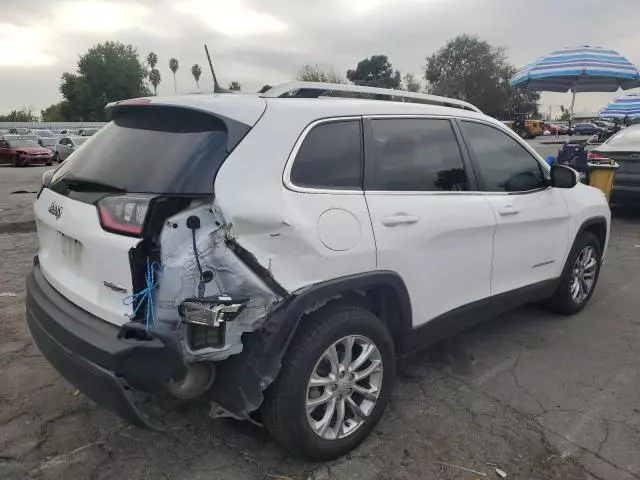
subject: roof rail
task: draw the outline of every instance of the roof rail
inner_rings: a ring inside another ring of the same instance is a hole
[[[374,87],[342,84],[315,82],[289,82],[273,87],[262,94],[263,97],[270,98],[288,97],[293,98],[318,98],[334,92],[340,92],[340,97],[357,98],[361,94],[375,95],[374,99],[385,100],[401,99],[405,101],[456,108],[482,113],[477,107],[465,101],[427,94]],[[383,99],[378,97],[388,97]]]

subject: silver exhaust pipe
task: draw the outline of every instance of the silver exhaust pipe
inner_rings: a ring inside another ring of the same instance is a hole
[[[178,382],[170,380],[168,386],[168,391],[173,397],[184,400],[195,398],[205,393],[211,386],[215,378],[215,366],[211,363],[207,362],[191,363],[187,367],[187,373],[183,380]]]

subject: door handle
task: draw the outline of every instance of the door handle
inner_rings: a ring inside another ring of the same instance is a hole
[[[515,215],[521,212],[515,207],[511,205],[508,205],[504,207],[499,209],[498,212],[501,216],[506,216]]]
[[[396,214],[392,215],[382,218],[381,223],[385,226],[389,227],[393,227],[398,225],[405,224],[409,225],[417,223],[419,219],[417,216],[401,213]]]

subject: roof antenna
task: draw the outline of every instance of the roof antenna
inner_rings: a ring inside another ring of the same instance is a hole
[[[206,54],[210,68],[213,78],[214,86],[214,90],[213,88],[214,93],[228,93],[228,91],[224,89],[223,89],[219,86],[210,55],[208,49],[207,45],[205,44],[204,46]]]

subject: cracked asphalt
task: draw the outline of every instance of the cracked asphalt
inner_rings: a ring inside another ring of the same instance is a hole
[[[24,279],[38,245],[30,224],[33,193],[10,193],[17,190],[36,191],[43,168],[0,169],[0,414],[0,479],[222,479],[226,480],[463,479],[484,478],[469,469],[497,479],[496,465],[512,479],[569,480],[587,479],[640,480],[640,315],[640,209],[615,209],[610,249],[594,297],[582,314],[567,319],[535,306],[521,308],[445,341],[416,356],[398,378],[390,406],[375,432],[352,455],[327,464],[307,464],[289,456],[260,428],[247,423],[208,419],[204,404],[185,410],[186,427],[166,434],[137,430],[100,408],[70,386],[44,360],[31,340],[24,318]],[[12,229],[1,222],[20,222]]]

